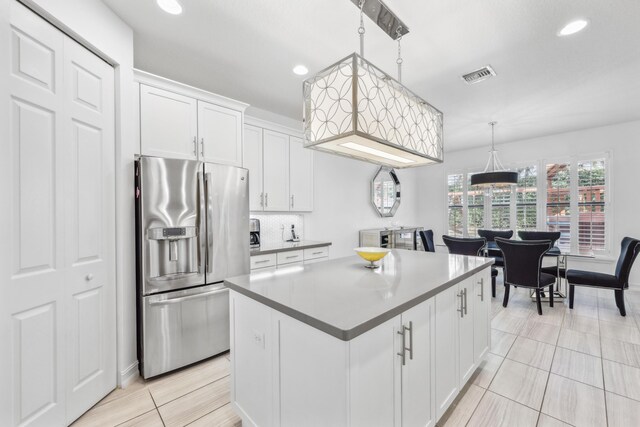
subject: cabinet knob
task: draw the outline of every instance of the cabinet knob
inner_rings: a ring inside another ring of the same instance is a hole
[[[89,281],[93,280],[94,277],[93,274],[90,273],[86,275],[85,280],[89,282]]]

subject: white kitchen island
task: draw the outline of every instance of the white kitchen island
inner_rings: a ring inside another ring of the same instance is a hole
[[[490,344],[490,259],[394,249],[382,262],[380,269],[372,270],[363,267],[367,263],[356,256],[256,273],[227,279],[226,284],[230,289],[231,323],[232,405],[247,426],[434,426],[486,355]]]

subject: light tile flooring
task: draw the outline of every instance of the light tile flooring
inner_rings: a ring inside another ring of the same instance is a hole
[[[161,377],[147,381],[139,379],[125,389],[116,389],[97,404],[74,423],[73,427],[95,426],[106,427],[115,426],[124,427],[134,426],[138,427],[189,426],[193,427],[208,426],[220,426],[239,427],[241,423],[240,418],[232,411],[230,403],[230,367],[229,354],[227,353],[195,365]]]
[[[542,427],[565,426],[640,426],[640,292],[626,292],[627,316],[621,318],[615,306],[613,292],[576,288],[575,310],[570,310],[557,300],[554,309],[543,303],[543,315],[539,317],[526,289],[513,289],[507,309],[502,307],[502,287],[498,284],[498,296],[492,302],[492,343],[491,352],[440,422],[439,426],[537,426]],[[225,354],[199,364],[147,382],[139,380],[124,390],[115,390],[73,424],[79,426],[240,426],[241,422],[231,409],[229,402],[229,355]]]
[[[499,282],[497,297],[492,300],[492,321],[491,352],[440,422],[438,426],[536,426],[541,427],[564,426],[640,426],[640,292],[625,292],[627,317],[619,316],[612,291],[576,287],[574,310],[570,310],[557,299],[554,309],[543,303],[543,315],[539,317],[526,289],[512,289],[508,308],[502,308],[503,289]]]

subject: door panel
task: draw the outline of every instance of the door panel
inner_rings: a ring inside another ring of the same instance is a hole
[[[72,422],[116,386],[115,276],[113,266],[115,226],[113,205],[115,198],[113,173],[114,167],[114,69],[65,35],[64,42],[64,73],[63,126],[66,132],[64,171],[65,201],[65,285],[63,305],[66,311],[67,349],[69,353],[66,359],[67,422]]]
[[[263,211],[263,154],[262,129],[254,126],[245,125],[244,130],[243,163],[243,167],[249,170],[249,203],[250,211]]]
[[[207,252],[206,283],[213,283],[221,281],[228,277],[250,273],[249,233],[248,170],[230,166],[205,163],[205,176],[207,216]]]
[[[287,135],[271,131],[265,129],[263,132],[263,151],[264,155],[263,166],[263,185],[265,196],[265,211],[290,211],[289,186],[289,138]]]
[[[197,159],[197,103],[195,99],[157,88],[140,84],[140,126],[141,150],[143,155],[184,159]]]
[[[290,137],[290,186],[291,202],[290,206],[292,211],[313,211],[313,151],[309,149],[304,148],[303,141],[301,138]]]
[[[434,400],[435,384],[434,376],[435,372],[434,358],[435,352],[434,319],[434,300],[430,299],[408,310],[402,314],[402,324],[407,327],[411,324],[411,332],[405,331],[409,336],[405,338],[413,353],[413,358],[409,358],[410,352],[406,352],[407,359],[405,364],[402,368],[402,425],[407,426],[435,426],[436,421]]]
[[[238,111],[232,110],[202,101],[198,101],[198,136],[200,139],[200,147],[199,158],[204,161],[235,166],[242,166],[242,113]]]
[[[64,408],[58,401],[59,395],[57,358],[58,346],[56,335],[59,326],[55,301],[13,315],[12,323],[13,347],[12,359],[13,363],[12,370],[18,380],[13,383],[14,411],[14,421],[11,425],[25,424],[42,420],[59,420],[64,413]]]
[[[0,425],[12,426],[20,424],[43,425],[65,425],[65,389],[66,337],[63,325],[66,314],[63,307],[64,283],[64,237],[65,193],[63,185],[64,141],[64,120],[61,114],[63,78],[62,71],[63,49],[63,35],[19,3],[9,1],[10,29],[2,22],[2,31],[11,37],[0,38],[1,48],[9,59],[10,67],[4,69],[8,97],[2,100],[8,107],[7,129],[1,129],[6,139],[3,166],[7,179],[3,184],[7,196],[6,213],[9,244],[2,248],[0,300],[0,309],[4,344],[0,346],[0,359],[11,364],[0,383]]]

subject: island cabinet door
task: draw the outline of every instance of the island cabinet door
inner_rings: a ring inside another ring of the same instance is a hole
[[[446,411],[459,392],[458,348],[459,344],[458,334],[459,320],[461,315],[462,299],[459,295],[458,286],[451,287],[435,296],[435,363],[437,367],[435,375],[435,394],[436,418],[439,419]]]
[[[474,276],[459,283],[458,288],[458,294],[462,304],[462,311],[459,318],[459,369],[460,389],[464,386],[475,370],[474,325],[475,293],[476,290]]]
[[[490,273],[485,272],[481,272],[473,277],[475,289],[474,295],[470,295],[469,298],[473,297],[474,301],[474,359],[476,367],[489,351],[490,341],[490,320],[491,292],[490,288],[491,280]]]
[[[403,335],[399,336],[404,339],[404,350],[401,357],[402,371],[402,426],[435,426],[436,421],[435,406],[435,359],[434,300],[430,299],[408,310],[402,314]],[[402,350],[402,341],[400,346]]]
[[[402,365],[401,358],[398,354],[401,350],[401,341],[399,333],[403,330],[402,320],[400,315],[349,341],[350,422],[350,426],[401,426],[401,373]]]

